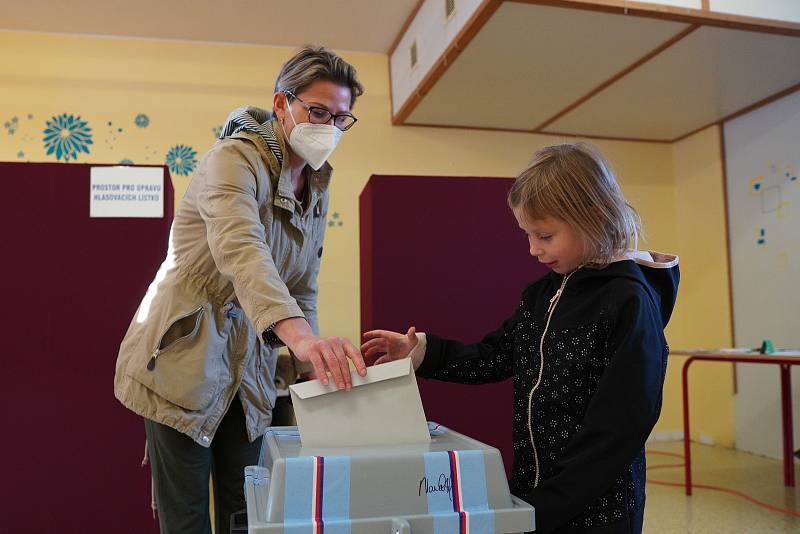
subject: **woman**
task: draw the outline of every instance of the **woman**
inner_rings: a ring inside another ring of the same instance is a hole
[[[274,378],[278,345],[287,344],[302,371],[311,371],[326,384],[328,371],[339,389],[351,389],[348,359],[362,376],[366,371],[360,351],[347,340],[337,337],[320,337],[316,318],[317,278],[322,252],[332,169],[326,161],[342,133],[356,122],[350,110],[363,91],[354,68],[327,48],[303,48],[283,66],[276,81],[272,114],[254,107],[240,108],[231,113],[219,140],[200,162],[173,221],[167,257],[150,286],[121,345],[116,367],[115,395],[124,405],[144,418],[162,534],[210,533],[208,479],[213,471],[217,533],[229,533],[230,514],[244,508],[243,467],[257,463],[261,436],[270,423],[276,393]]]

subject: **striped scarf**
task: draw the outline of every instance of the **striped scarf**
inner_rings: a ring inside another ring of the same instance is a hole
[[[263,140],[266,146],[277,160],[279,168],[283,165],[283,153],[279,142],[276,137],[272,123],[274,116],[272,112],[253,106],[243,106],[232,111],[227,118],[219,136],[220,139],[230,136],[241,131],[247,131],[255,133]]]

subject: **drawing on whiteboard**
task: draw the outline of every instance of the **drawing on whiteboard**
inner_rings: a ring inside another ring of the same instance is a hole
[[[780,220],[785,216],[783,209],[792,203],[783,199],[788,192],[783,189],[794,183],[798,184],[796,171],[793,164],[784,164],[780,172],[779,165],[774,162],[769,162],[764,164],[769,168],[769,173],[751,178],[748,183],[748,192],[750,196],[759,198],[761,214],[767,214],[774,213]]]
[[[796,190],[793,186],[800,185],[800,181],[797,180],[797,172],[794,164],[780,164],[768,161],[763,164],[768,171],[753,177],[748,182],[748,196],[758,200],[761,214],[769,218],[763,219],[753,228],[756,246],[763,251],[768,250],[766,232],[772,221],[784,220],[794,215],[785,209],[793,203],[790,199],[795,200]],[[779,262],[783,265],[787,265],[791,262],[787,252],[779,253]]]
[[[749,191],[750,195],[754,196],[758,195],[763,185],[763,176],[756,176],[750,180],[749,185]]]
[[[765,214],[768,213],[777,212],[782,207],[781,194],[781,189],[779,185],[764,188],[761,192],[760,198],[761,202],[761,212]]]

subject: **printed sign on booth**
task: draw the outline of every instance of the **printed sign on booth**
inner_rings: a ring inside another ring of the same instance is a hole
[[[90,175],[90,218],[164,218],[164,188],[163,169],[159,167],[92,167]]]

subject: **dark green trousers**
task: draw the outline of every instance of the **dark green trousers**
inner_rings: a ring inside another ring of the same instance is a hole
[[[244,415],[241,403],[237,395],[222,421],[209,448],[202,447],[187,436],[165,425],[145,419],[145,425],[161,534],[212,534],[209,510],[209,474],[214,483],[215,509],[215,534],[230,534],[230,515],[245,508],[244,489],[244,466],[257,464],[262,438],[250,443],[247,436]]]

